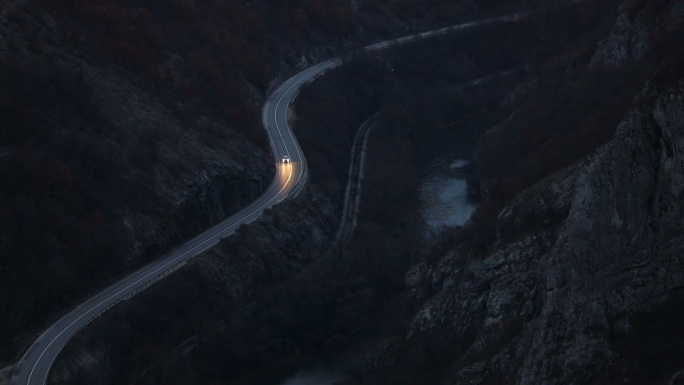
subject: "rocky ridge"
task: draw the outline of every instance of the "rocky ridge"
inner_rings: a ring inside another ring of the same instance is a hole
[[[682,194],[684,189],[684,81],[674,68],[681,64],[680,57],[662,66],[651,81],[646,81],[610,140],[590,155],[523,190],[499,212],[496,227],[496,243],[487,255],[478,255],[466,247],[456,247],[436,262],[417,265],[405,277],[410,294],[421,304],[410,321],[410,326],[400,349],[379,352],[383,362],[392,361],[391,371],[401,367],[402,374],[384,376],[404,384],[426,376],[432,370],[438,372],[430,377],[440,383],[469,384],[606,384],[680,384],[684,360],[681,350],[684,291],[684,239]],[[655,40],[654,36],[664,30],[682,30],[680,4],[658,5],[668,19],[646,23],[653,10],[639,3],[630,23],[626,12],[635,2],[624,3],[614,29],[598,46],[589,66],[618,66],[629,61],[638,61],[653,54],[646,42]]]
[[[658,94],[650,109],[632,112],[620,126],[613,140],[582,164],[560,172],[532,187],[501,213],[499,219],[499,235],[514,236],[511,240],[501,237],[496,252],[479,261],[458,263],[458,250],[424,273],[422,284],[437,290],[414,318],[408,337],[436,328],[447,328],[455,341],[468,341],[462,358],[454,363],[451,377],[459,383],[475,384],[497,374],[521,384],[591,384],[601,372],[626,366],[625,383],[641,383],[644,367],[630,368],[616,341],[633,338],[645,330],[634,320],[641,314],[652,314],[681,297],[684,286],[684,262],[680,252],[684,246],[684,237],[679,219],[684,214],[681,199],[684,160],[681,156],[684,130],[684,82],[677,87]],[[660,379],[670,379],[682,366],[663,368]],[[467,325],[481,325],[474,336],[468,334]],[[408,284],[417,292],[421,286],[409,280]],[[524,222],[536,222],[538,228],[531,227]],[[653,88],[644,91],[653,98]],[[525,229],[522,236],[514,230]],[[673,338],[681,338],[673,329]]]
[[[5,143],[5,131],[0,131],[0,161],[27,165],[26,158],[40,158],[34,171],[41,176],[41,161],[56,163],[55,169],[74,177],[69,194],[82,212],[72,214],[71,207],[55,210],[68,218],[69,227],[59,224],[54,228],[31,231],[38,239],[33,245],[45,244],[44,240],[55,241],[44,248],[60,250],[46,262],[35,256],[48,254],[40,250],[27,250],[23,256],[12,250],[11,232],[19,220],[5,214],[0,249],[27,266],[22,271],[38,271],[37,265],[50,267],[34,277],[36,282],[49,282],[57,271],[57,290],[37,290],[25,298],[0,299],[0,310],[14,315],[6,324],[0,323],[0,360],[11,360],[30,338],[29,334],[45,325],[47,313],[52,317],[96,285],[71,278],[79,273],[101,283],[161,253],[171,245],[246,204],[262,190],[273,174],[262,131],[258,125],[258,103],[282,78],[301,67],[349,49],[360,42],[404,33],[404,21],[412,9],[373,1],[284,3],[273,1],[237,2],[226,5],[234,23],[216,19],[207,9],[214,7],[226,13],[219,5],[194,2],[120,4],[9,0],[0,5],[0,64],[6,76],[0,107],[8,107],[10,114],[23,109],[26,126],[41,129],[9,134],[11,143]],[[468,19],[481,11],[468,2],[432,2],[439,13],[421,6],[411,28],[445,24],[445,14]],[[36,199],[20,200],[27,188],[20,186],[6,194],[9,208],[20,205],[10,201],[15,195],[29,214],[35,213]],[[41,286],[17,274],[4,282],[7,294],[22,286]],[[238,50],[240,59],[224,61],[224,68],[217,68],[217,54],[205,46],[221,47],[220,60]],[[235,61],[262,60],[268,63],[251,63],[242,69],[251,76],[236,76]],[[26,107],[36,99],[41,102],[33,111]],[[278,42],[277,49],[265,49],[271,40]],[[341,23],[342,29],[330,28],[330,23]],[[31,121],[37,109],[39,125]],[[18,178],[28,174],[21,169],[15,173]],[[42,186],[41,195],[54,186]],[[68,236],[74,245],[62,245]],[[59,184],[61,175],[49,179]],[[204,74],[216,79],[207,83]],[[12,120],[5,126],[14,129]],[[0,273],[11,271],[1,266]],[[98,223],[84,226],[83,221]]]

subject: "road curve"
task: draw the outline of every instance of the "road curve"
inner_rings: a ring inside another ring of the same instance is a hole
[[[56,322],[35,339],[14,369],[11,385],[47,385],[51,367],[57,356],[72,336],[98,316],[119,302],[130,298],[184,265],[187,261],[218,243],[221,239],[234,233],[240,225],[252,222],[265,210],[287,198],[297,196],[306,182],[307,176],[306,160],[287,122],[288,109],[302,86],[343,63],[342,57],[336,57],[308,68],[287,80],[274,91],[264,105],[262,115],[263,124],[269,135],[271,147],[276,161],[276,174],[273,181],[264,194],[237,213],[202,233],[162,258],[143,267],[85,301]],[[489,24],[517,21],[526,16],[526,12],[496,18],[472,22],[386,41],[368,46],[365,50],[379,50],[425,38]],[[292,161],[288,164],[279,163],[284,155],[289,155]]]
[[[102,313],[119,302],[130,298],[184,265],[190,259],[213,246],[223,238],[234,233],[239,226],[251,222],[260,216],[263,211],[285,199],[293,190],[296,180],[301,179],[301,168],[297,163],[283,164],[277,164],[275,178],[264,194],[236,214],[209,229],[160,259],[145,266],[116,283],[108,287],[78,306],[60,319],[38,337],[26,352],[14,371],[11,385],[43,385],[47,383],[50,369],[58,354],[73,335]],[[296,153],[296,148],[285,145],[281,151],[290,151]]]

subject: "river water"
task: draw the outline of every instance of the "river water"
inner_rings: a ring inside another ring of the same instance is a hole
[[[422,215],[432,231],[444,226],[461,225],[467,221],[476,207],[475,203],[468,199],[467,188],[464,169],[469,162],[458,158],[457,151],[442,150],[438,152],[423,173],[419,189],[419,196]]]
[[[289,377],[284,381],[279,383],[279,385],[333,385],[339,383],[346,378],[348,374],[347,369],[352,367],[360,362],[367,362],[370,356],[367,354],[377,343],[376,339],[370,338],[351,347],[344,348],[340,351],[335,350],[333,351],[322,352],[318,357],[308,364],[303,365],[295,374]]]
[[[436,152],[435,157],[423,171],[419,194],[422,215],[428,224],[431,230],[436,230],[445,225],[451,226],[464,224],[476,208],[476,204],[468,199],[464,171],[468,162],[457,158],[458,151],[451,149]],[[324,359],[315,366],[306,368],[299,371],[293,376],[285,380],[281,385],[332,385],[344,378],[343,365],[333,360]]]
[[[343,377],[338,368],[331,365],[323,365],[318,367],[306,369],[299,372],[282,383],[282,385],[332,385],[337,381],[342,379]]]
[[[464,160],[464,156],[470,153],[468,144],[464,143],[463,134],[453,131],[436,133],[429,138],[419,156],[422,161],[420,172],[421,177],[419,190],[420,210],[431,230],[436,230],[443,226],[463,225],[470,217],[477,206],[476,202],[468,198],[467,185],[465,175],[465,169],[468,165],[468,161]]]
[[[419,191],[420,207],[423,217],[433,231],[438,229],[444,225],[451,226],[464,224],[478,205],[468,199],[464,168],[469,164],[463,158],[463,154],[467,152],[464,145],[460,143],[454,134],[443,133],[430,138],[428,145],[429,150],[419,156],[424,160],[420,171],[421,177]],[[279,385],[332,385],[344,378],[345,372],[344,368],[348,366],[344,357],[349,354],[331,355],[322,355],[315,365],[305,366]]]

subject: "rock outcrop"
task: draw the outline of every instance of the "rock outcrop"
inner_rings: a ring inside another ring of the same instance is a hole
[[[553,174],[520,192],[498,215],[495,244],[487,255],[475,255],[470,248],[456,247],[435,263],[424,263],[413,268],[406,276],[406,284],[414,298],[422,304],[411,319],[409,328],[392,368],[406,375],[396,375],[407,383],[426,376],[437,383],[470,384],[679,384],[684,363],[682,323],[684,319],[684,224],[684,81],[671,62],[660,69],[665,74],[645,83],[610,141],[580,161]],[[669,19],[658,28],[645,29],[648,13],[637,13],[629,22],[624,5],[614,30],[599,45],[590,65],[616,66],[647,56],[647,36],[661,30],[682,29],[674,4]]]
[[[614,27],[609,36],[604,39],[600,42],[596,52],[590,62],[590,66],[607,65],[616,67],[629,61],[637,61],[645,55],[649,47],[648,40],[648,30],[647,21],[634,18],[634,12],[635,2],[631,1],[623,4],[620,8],[620,13]]]
[[[407,346],[432,330],[444,333],[459,351],[446,377],[457,384],[477,384],[504,379],[510,384],[577,384],[602,383],[606,373],[622,377],[620,383],[641,383],[648,378],[659,379],[651,383],[666,384],[681,368],[683,356],[665,338],[681,342],[684,338],[679,327],[684,315],[680,309],[684,284],[684,239],[682,194],[684,187],[684,82],[666,89],[648,86],[636,102],[637,107],[621,123],[613,140],[581,163],[560,171],[526,190],[499,214],[497,250],[482,259],[471,260],[457,249],[432,266],[419,265],[407,275],[407,286],[419,297],[433,293],[413,318],[407,337]],[[651,339],[649,350],[658,357],[633,356],[642,339]],[[663,330],[652,330],[651,323],[661,325]]]

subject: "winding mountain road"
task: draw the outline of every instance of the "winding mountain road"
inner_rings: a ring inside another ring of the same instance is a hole
[[[270,142],[277,166],[275,178],[264,194],[234,215],[202,233],[162,258],[145,266],[98,293],[73,309],[38,336],[15,367],[11,385],[44,385],[48,383],[51,367],[60,351],[77,332],[105,311],[119,302],[130,298],[184,265],[192,258],[212,247],[223,238],[234,233],[237,228],[258,218],[262,212],[287,198],[297,196],[302,190],[307,178],[307,167],[305,158],[287,122],[288,109],[301,87],[344,62],[341,56],[310,67],[287,80],[273,92],[263,107],[262,121],[270,137]],[[441,35],[452,32],[497,23],[517,21],[526,16],[526,12],[468,23],[404,37],[368,46],[365,50],[380,50],[419,39]],[[284,155],[289,155],[292,163],[279,163]]]

